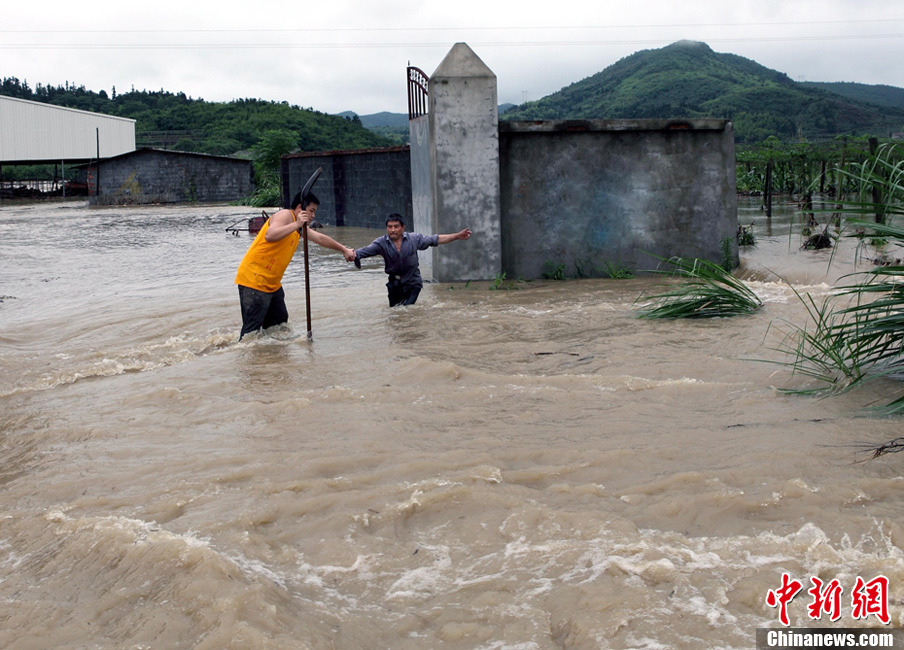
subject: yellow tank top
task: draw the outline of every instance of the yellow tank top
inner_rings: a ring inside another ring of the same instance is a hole
[[[268,293],[276,292],[281,286],[281,279],[297,248],[301,234],[297,231],[291,233],[279,241],[269,242],[265,239],[269,227],[270,219],[263,226],[252,243],[239,266],[235,282],[237,284]],[[293,213],[293,222],[297,221]]]

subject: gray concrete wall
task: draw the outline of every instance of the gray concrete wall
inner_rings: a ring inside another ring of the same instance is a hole
[[[89,169],[90,202],[96,204],[128,204],[235,201],[250,196],[254,191],[252,165],[250,161],[217,156],[150,149],[141,150],[104,160]]]
[[[433,172],[433,233],[453,233],[469,226],[475,234],[467,242],[457,242],[434,249],[434,279],[444,282],[472,279],[492,279],[499,274],[501,267],[499,148],[497,78],[465,43],[456,43],[429,79],[428,99]]]
[[[500,122],[500,146],[502,201],[501,218],[503,269],[509,278],[535,279],[563,264],[565,275],[605,277],[606,263],[643,271],[657,267],[655,257],[698,257],[721,263],[723,239],[730,238],[732,261],[737,264],[737,210],[734,139],[731,123],[724,120],[667,121],[663,120],[602,120],[588,121]]]
[[[287,205],[317,168],[322,167],[323,171],[312,191],[321,201],[317,215],[318,221],[328,225],[374,228],[383,228],[389,213],[400,213],[409,225],[413,220],[411,170],[408,146],[383,149],[305,153],[284,156],[281,162],[283,205]]]
[[[427,234],[434,234],[432,167],[432,157],[430,153],[430,141],[429,116],[424,115],[409,121],[410,159],[413,219],[413,224],[409,224],[408,229]],[[427,281],[434,280],[433,266],[435,247],[418,253],[421,275]]]

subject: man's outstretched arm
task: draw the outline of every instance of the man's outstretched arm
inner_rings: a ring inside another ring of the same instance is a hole
[[[449,243],[458,240],[466,240],[471,236],[472,232],[468,227],[459,232],[450,234],[439,234],[437,244],[439,245]]]
[[[313,242],[323,247],[338,251],[343,254],[345,260],[349,262],[355,260],[355,251],[339,243],[330,237],[308,227],[308,239]]]

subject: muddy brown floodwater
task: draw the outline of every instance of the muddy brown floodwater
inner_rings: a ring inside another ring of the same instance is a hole
[[[758,246],[742,251],[741,276],[765,303],[754,316],[698,321],[638,321],[635,301],[663,279],[536,281],[490,291],[491,282],[427,284],[416,307],[387,308],[383,273],[375,261],[359,272],[333,252],[311,247],[313,342],[305,340],[303,266],[297,259],[284,279],[291,325],[270,335],[237,341],[240,319],[234,273],[250,239],[223,230],[255,211],[227,206],[92,209],[80,202],[0,207],[0,647],[528,649],[569,648],[752,648],[757,628],[779,626],[779,611],[765,602],[787,574],[810,588],[810,578],[837,579],[844,590],[840,621],[811,620],[804,592],[787,607],[792,626],[883,627],[874,617],[855,618],[850,599],[857,578],[888,577],[891,628],[904,623],[903,460],[894,454],[871,461],[854,443],[880,444],[901,434],[901,421],[865,410],[897,386],[882,384],[824,400],[782,393],[794,381],[773,350],[789,323],[804,325],[806,313],[794,291],[822,299],[854,265],[854,248],[845,240],[832,251],[801,252],[790,208],[768,225],[755,204],[742,202],[740,222],[754,222]],[[342,242],[361,246],[380,233],[366,229],[325,229]]]

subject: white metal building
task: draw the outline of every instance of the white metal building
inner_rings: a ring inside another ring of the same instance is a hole
[[[85,161],[100,158],[108,158],[135,150],[135,120],[67,108],[4,96],[0,96],[0,163],[49,163]]]

